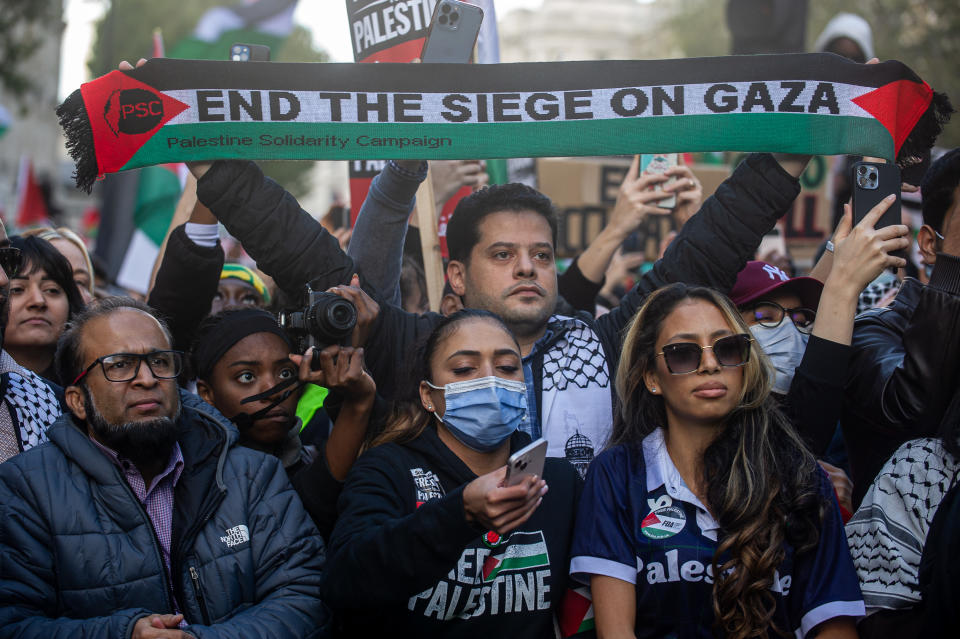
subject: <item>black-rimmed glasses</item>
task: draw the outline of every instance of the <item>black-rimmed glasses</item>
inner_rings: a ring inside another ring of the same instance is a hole
[[[748,307],[751,319],[762,326],[769,328],[774,328],[780,325],[785,317],[790,317],[797,329],[803,333],[811,333],[816,317],[816,311],[806,308],[785,308],[773,301],[765,301]]]
[[[0,266],[6,274],[8,278],[14,278],[18,273],[22,264],[22,255],[20,249],[12,246],[9,246],[0,248]]]
[[[135,379],[139,372],[141,363],[145,362],[155,378],[160,379],[170,379],[175,378],[182,372],[183,352],[172,350],[167,351],[154,351],[140,354],[134,353],[117,353],[98,358],[73,380],[71,385],[75,385],[95,367],[99,364],[103,371],[104,377],[110,382],[126,382]]]
[[[665,345],[662,351],[656,354],[663,357],[670,373],[675,375],[686,374],[696,371],[700,368],[703,350],[711,349],[719,364],[726,367],[737,367],[745,365],[749,359],[752,338],[746,334],[735,334],[720,338],[714,342],[712,346],[702,347],[698,344],[693,342],[678,342]]]

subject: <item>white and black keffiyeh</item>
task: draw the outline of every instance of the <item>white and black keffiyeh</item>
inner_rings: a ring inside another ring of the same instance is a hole
[[[6,401],[17,426],[22,449],[27,450],[47,440],[45,432],[61,414],[61,406],[58,398],[47,382],[33,372],[24,370],[19,373],[11,372],[7,374],[4,386],[4,400]]]
[[[939,439],[917,439],[905,443],[887,462],[868,491],[860,507],[845,527],[852,557],[860,579],[862,592],[867,609],[901,609],[916,605],[920,600],[918,573],[923,549],[931,522],[942,499],[956,481],[960,464],[942,445]]]

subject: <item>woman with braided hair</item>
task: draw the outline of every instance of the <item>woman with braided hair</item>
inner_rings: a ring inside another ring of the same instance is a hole
[[[610,445],[591,465],[578,517],[570,570],[574,578],[590,584],[598,633],[602,637],[772,637],[781,636],[856,637],[854,621],[865,611],[844,535],[837,504],[826,477],[771,398],[771,368],[733,304],[714,290],[675,284],[651,294],[628,328],[615,383],[621,403]]]

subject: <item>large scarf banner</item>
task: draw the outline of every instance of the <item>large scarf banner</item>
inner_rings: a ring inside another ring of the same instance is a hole
[[[931,147],[949,111],[949,102],[898,61],[863,66],[831,54],[792,54],[650,61],[559,62],[480,65],[438,64],[315,64],[245,63],[156,59],[133,71],[114,71],[81,86],[57,110],[69,150],[77,164],[77,186],[89,190],[98,175],[161,163],[229,158],[344,160],[383,158],[456,159],[602,155],[686,151],[763,151],[829,155],[847,153],[900,159]]]

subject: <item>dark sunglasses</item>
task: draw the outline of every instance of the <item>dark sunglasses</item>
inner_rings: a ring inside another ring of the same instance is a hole
[[[749,307],[751,318],[762,326],[770,328],[774,328],[780,325],[785,317],[789,317],[801,333],[811,333],[816,317],[816,312],[806,308],[785,308],[773,301],[765,301]]]
[[[22,265],[22,255],[20,249],[12,246],[9,246],[0,248],[0,266],[6,274],[8,278],[14,278],[18,273]]]
[[[699,369],[701,364],[702,354],[705,349],[711,349],[719,364],[726,367],[737,367],[745,365],[749,360],[752,338],[746,334],[735,334],[717,339],[712,346],[702,347],[698,344],[693,342],[682,342],[667,344],[656,356],[663,356],[667,367],[670,373],[676,375],[691,373]]]

